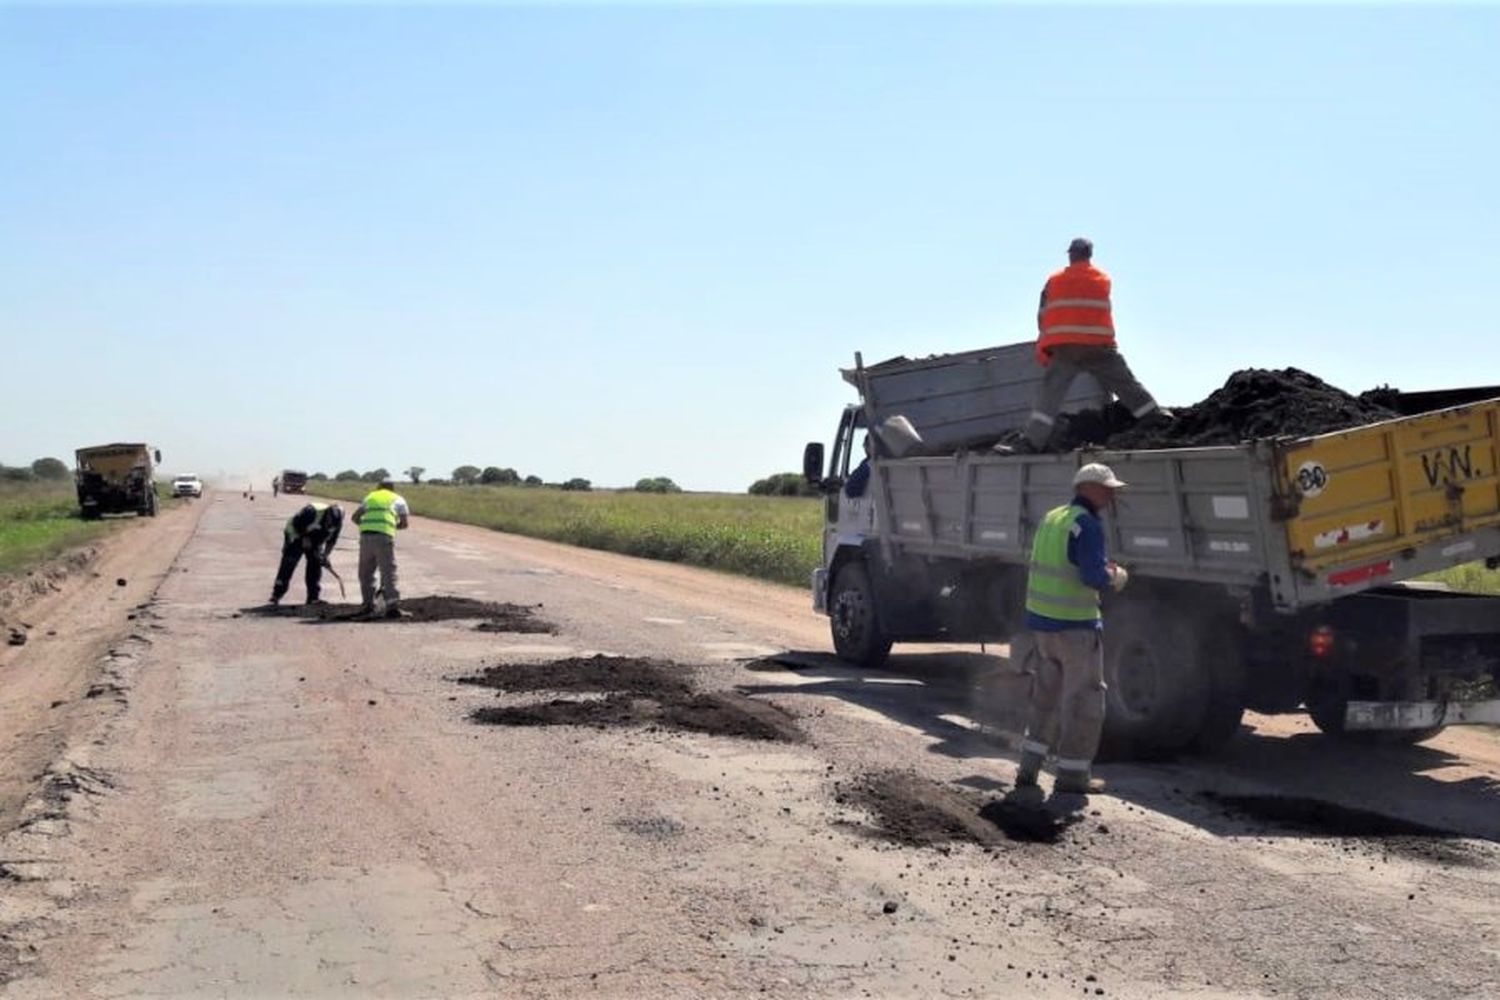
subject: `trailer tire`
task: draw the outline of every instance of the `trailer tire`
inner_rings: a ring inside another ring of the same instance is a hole
[[[1106,721],[1100,755],[1115,759],[1160,759],[1177,755],[1195,745],[1200,735],[1215,736],[1224,727],[1221,720],[1211,733],[1205,731],[1205,717],[1211,697],[1209,682],[1199,663],[1203,634],[1196,622],[1157,600],[1123,601],[1108,618],[1105,634]]]
[[[829,599],[829,619],[835,650],[840,658],[869,668],[880,667],[888,657],[892,643],[881,625],[875,592],[866,567],[862,562],[850,561],[838,570]]]
[[[1204,640],[1201,644],[1202,666],[1207,673],[1208,687],[1201,727],[1193,742],[1193,749],[1203,753],[1211,753],[1220,749],[1240,731],[1246,706],[1247,678],[1241,644],[1233,622],[1211,623],[1203,630]]]
[[[1386,730],[1349,730],[1344,727],[1348,699],[1335,690],[1310,693],[1305,706],[1309,716],[1320,731],[1327,736],[1347,742],[1368,745],[1401,746],[1419,744],[1435,737],[1447,729],[1446,725],[1438,725],[1420,729]]]

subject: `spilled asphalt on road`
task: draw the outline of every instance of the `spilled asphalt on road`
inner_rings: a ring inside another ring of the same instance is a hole
[[[181,553],[130,624],[151,640],[91,655],[94,681],[65,726],[50,722],[59,749],[0,846],[0,967],[3,996],[730,996],[1477,996],[1500,993],[1500,741],[1464,731],[1411,750],[1332,747],[1299,720],[1257,719],[1220,760],[1105,767],[1113,789],[1070,825],[1030,828],[998,808],[1015,772],[1007,740],[1024,690],[1003,658],[971,651],[900,651],[887,670],[858,674],[827,657],[826,627],[797,590],[419,519],[399,541],[405,595],[490,602],[492,608],[388,624],[254,611],[271,587],[281,523],[299,501],[210,494]],[[354,539],[344,539],[335,564],[352,571]]]

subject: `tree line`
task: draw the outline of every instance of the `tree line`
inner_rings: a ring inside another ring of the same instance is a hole
[[[35,481],[58,481],[70,478],[72,474],[71,468],[64,462],[56,458],[38,458],[26,466],[6,466],[0,463],[0,480],[16,482]]]

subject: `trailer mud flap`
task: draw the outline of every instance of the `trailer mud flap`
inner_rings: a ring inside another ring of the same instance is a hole
[[[1345,726],[1347,730],[1417,730],[1452,725],[1479,724],[1500,725],[1500,698],[1485,701],[1465,702],[1368,702],[1350,701],[1346,707]]]

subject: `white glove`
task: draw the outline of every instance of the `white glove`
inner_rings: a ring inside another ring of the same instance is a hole
[[[1119,592],[1123,590],[1128,582],[1129,575],[1125,568],[1115,563],[1108,564],[1108,571],[1110,579],[1110,587],[1115,592]]]

